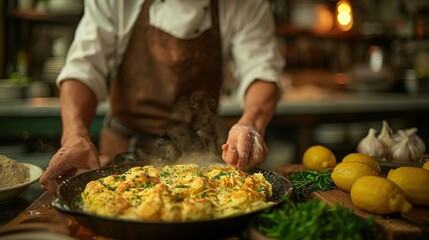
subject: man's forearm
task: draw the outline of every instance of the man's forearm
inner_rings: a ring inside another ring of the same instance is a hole
[[[94,117],[97,104],[97,100],[95,94],[85,85],[75,80],[68,80],[61,83],[60,94],[61,116],[62,120],[63,130],[63,141],[66,136],[75,134],[84,135],[88,135],[88,130],[92,121]]]
[[[253,127],[257,129],[261,135],[265,135],[265,130],[268,124],[271,120],[274,114],[277,104],[279,91],[274,83],[256,80],[249,87],[246,93],[244,103],[244,109],[243,114],[238,123],[248,125]]]

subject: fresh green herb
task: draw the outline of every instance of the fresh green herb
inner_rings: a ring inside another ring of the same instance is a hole
[[[117,182],[122,178],[118,175],[113,175],[114,181]]]
[[[190,186],[188,185],[187,185],[180,184],[174,187],[178,188],[190,188]]]
[[[161,172],[160,176],[163,177],[167,177],[171,175],[171,172],[170,172],[164,171],[166,172]]]
[[[174,206],[170,209],[173,210],[180,210],[180,206]]]
[[[117,182],[121,180],[126,180],[126,176],[124,175],[114,175],[113,177],[115,182]]]
[[[352,209],[336,204],[330,207],[324,202],[313,199],[303,202],[295,203],[285,195],[283,204],[276,208],[266,210],[257,216],[254,223],[257,230],[265,236],[276,239],[313,240],[339,240],[346,239],[350,240],[373,239],[379,239],[374,224],[374,216],[371,215],[368,219],[362,219],[355,216]]]
[[[146,181],[144,188],[150,188],[155,186],[157,184],[148,181],[147,183]]]
[[[149,172],[146,171],[148,170],[144,171],[144,175],[148,178],[153,178],[155,177],[151,176]]]
[[[223,171],[213,177],[213,179],[220,180],[221,177],[224,176],[229,176],[233,174],[234,173],[229,172],[225,172]]]
[[[83,204],[83,200],[81,194],[76,195],[72,200],[71,203],[71,208],[74,209],[82,209]]]
[[[331,178],[332,169],[322,169],[324,170],[317,171],[305,170],[301,172],[296,172],[291,175],[289,179],[293,186],[293,190],[292,199],[295,201],[304,201],[312,197],[309,195],[313,192],[326,191],[332,190],[336,187]]]
[[[100,179],[99,181],[103,186],[109,190],[114,191],[115,191],[116,188],[110,185],[105,183],[104,180],[105,179]]]

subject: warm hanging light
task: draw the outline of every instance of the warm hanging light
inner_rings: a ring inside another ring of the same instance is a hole
[[[336,15],[337,21],[337,25],[339,29],[343,31],[347,31],[351,29],[353,25],[353,14],[352,7],[349,1],[345,0],[341,0],[337,2],[336,7],[337,17]]]
[[[314,31],[322,33],[329,32],[332,28],[334,24],[334,19],[332,11],[327,7],[327,6],[319,4],[315,9],[317,16],[317,20],[314,26]]]

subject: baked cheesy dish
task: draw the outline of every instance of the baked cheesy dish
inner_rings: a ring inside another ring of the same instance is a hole
[[[98,215],[123,219],[153,221],[179,221],[204,220],[225,217],[249,212],[272,205],[267,199],[272,195],[272,186],[265,178],[262,173],[255,173],[251,175],[228,166],[220,166],[200,167],[195,164],[180,164],[182,165],[165,166],[160,170],[151,165],[133,167],[121,174],[115,174],[87,183],[85,190],[81,193],[82,201],[82,208],[85,212]]]

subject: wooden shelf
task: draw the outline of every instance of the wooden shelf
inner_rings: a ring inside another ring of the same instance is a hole
[[[61,24],[75,24],[79,21],[82,16],[82,14],[59,14],[43,13],[37,12],[33,10],[24,11],[12,10],[8,10],[7,13],[8,17],[23,20],[38,22],[45,22]]]
[[[359,32],[356,30],[352,30],[345,32],[339,30],[338,28],[334,27],[329,31],[327,32],[323,32],[312,29],[303,29],[297,28],[290,24],[284,23],[279,23],[281,24],[277,24],[276,32],[281,35],[298,36],[309,36],[320,37],[329,38],[348,39],[352,39],[360,36]]]

